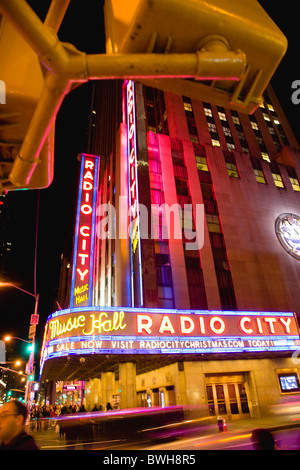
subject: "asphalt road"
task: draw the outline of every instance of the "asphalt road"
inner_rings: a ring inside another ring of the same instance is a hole
[[[143,450],[149,452],[161,452],[190,451],[197,452],[201,450],[253,450],[251,439],[251,430],[231,431],[220,433],[216,430],[212,429],[207,434],[200,431],[192,435],[174,439],[168,438],[155,441],[145,440],[120,439],[101,440],[84,444],[80,443],[73,445],[66,445],[65,439],[61,437],[55,432],[54,428],[50,428],[48,431],[40,433],[34,432],[33,435],[42,450],[98,450],[115,452],[116,451],[126,451]],[[278,450],[300,450],[300,427],[277,430],[273,431],[273,435],[275,439]]]

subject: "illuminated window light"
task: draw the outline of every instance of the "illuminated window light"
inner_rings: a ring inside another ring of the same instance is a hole
[[[222,112],[218,112],[219,118],[221,120],[227,121],[226,114]]]
[[[230,177],[239,178],[239,174],[237,168],[237,166],[233,163],[226,163],[228,174]]]
[[[212,139],[212,144],[213,146],[217,146],[220,147],[221,145],[220,146],[220,141],[215,139]]]
[[[267,161],[270,162],[270,159],[268,154],[264,152],[261,152],[262,158]]]
[[[284,184],[280,175],[278,174],[272,173],[272,175],[275,185],[280,188],[284,188]]]
[[[254,169],[254,173],[256,178],[256,181],[259,183],[266,184],[266,181],[262,170]]]
[[[300,191],[300,185],[298,179],[294,178],[291,178],[290,176],[290,181],[294,190],[296,191]]]
[[[192,111],[192,107],[191,103],[188,103],[184,102],[184,107],[185,111],[187,111],[192,112],[193,110]]]
[[[208,108],[205,108],[204,106],[204,111],[206,116],[213,117],[212,110]]]

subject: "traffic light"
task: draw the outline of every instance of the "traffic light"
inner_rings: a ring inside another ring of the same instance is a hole
[[[29,375],[28,377],[28,381],[33,381],[34,379],[33,375]]]
[[[213,76],[205,81],[161,78],[150,80],[146,78],[138,81],[154,87],[234,109],[240,112],[251,113],[259,106],[264,91],[287,49],[287,39],[256,0],[233,1],[229,0],[153,0],[149,1],[139,0],[105,0],[105,10],[106,49],[108,54],[131,53],[152,53],[155,68],[155,53],[166,53],[166,60],[170,53],[189,53],[199,51],[199,56],[203,52],[209,52],[216,57],[216,64],[221,65],[225,75],[232,61],[226,59],[228,53],[242,51],[246,58],[246,66],[243,76],[238,80],[227,77],[223,80],[217,79]],[[198,75],[201,80],[201,66],[198,71]]]
[[[0,192],[16,189],[34,189],[47,187],[52,183],[53,175],[54,123],[49,130],[48,136],[40,152],[39,161],[30,178],[30,182],[22,187],[11,182],[10,176],[14,163],[19,157],[19,152],[43,89],[44,85],[44,75],[37,55],[11,24],[0,13],[0,78],[1,82],[0,97]]]

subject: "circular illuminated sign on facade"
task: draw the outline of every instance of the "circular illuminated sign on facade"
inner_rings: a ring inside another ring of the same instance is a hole
[[[275,224],[275,230],[279,241],[284,249],[292,256],[296,259],[300,261],[300,216],[290,213],[284,213],[277,217]]]

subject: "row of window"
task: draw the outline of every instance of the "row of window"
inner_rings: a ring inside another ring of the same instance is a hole
[[[163,92],[150,87],[144,87],[147,116],[147,121],[148,131],[151,131],[168,135],[168,129],[167,114],[165,105]],[[289,145],[288,140],[280,123],[276,112],[274,109],[268,94],[265,92],[264,96],[267,103],[260,106],[263,118],[266,122],[274,143],[279,152],[281,148],[281,144],[275,129],[275,125],[284,145]],[[193,112],[191,100],[185,96],[183,102],[191,141],[195,144],[199,143],[197,128]],[[219,136],[213,114],[212,108],[209,103],[203,102],[205,114],[209,131],[211,136],[212,145],[217,146],[221,146]],[[229,152],[235,149],[235,145],[227,118],[225,109],[217,105],[218,116],[220,120]],[[263,159],[271,163],[265,143],[255,116],[250,114],[249,121],[260,149],[261,155]],[[237,112],[232,110],[230,112],[243,152],[250,154],[249,147]],[[236,161],[228,161],[224,152],[227,170],[230,177],[238,178],[240,177],[237,166]],[[276,171],[272,171],[273,180],[275,185],[279,188],[285,188],[280,172],[279,167]],[[253,167],[254,173],[257,183],[267,184],[262,168]],[[289,176],[292,187],[295,191],[300,191],[300,184],[294,170],[293,174]],[[181,166],[174,168],[177,177],[184,177],[177,172],[184,171]],[[205,164],[200,156],[197,160],[197,165],[198,169]],[[207,167],[202,169],[207,171]]]
[[[232,279],[226,249],[223,233],[219,216],[218,205],[216,199],[212,180],[208,165],[205,148],[199,144],[198,134],[193,134],[194,144],[194,149],[200,184],[202,192],[207,223],[211,244],[212,252],[219,291],[222,309],[236,310],[236,301]],[[191,102],[189,98],[184,97],[185,109],[186,115],[190,123],[195,120]],[[212,111],[210,105],[205,108],[208,123],[212,125]],[[231,171],[237,171],[234,168],[234,157],[228,152],[228,161]],[[217,139],[218,136],[216,127],[211,128]],[[223,119],[227,117],[220,111],[219,118]]]

